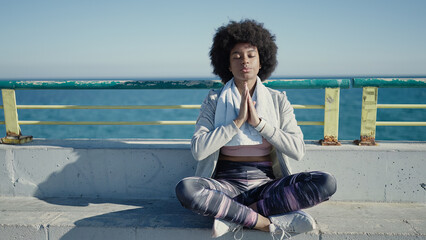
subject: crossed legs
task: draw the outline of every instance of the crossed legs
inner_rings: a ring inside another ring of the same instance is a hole
[[[197,177],[191,177],[181,180],[176,187],[176,193],[177,197],[183,206],[201,215],[210,216],[234,222],[245,226],[245,227],[265,230],[269,223],[268,216],[290,212],[311,207],[326,200],[336,192],[336,182],[333,176],[324,172],[301,172],[303,173],[294,174],[280,179],[272,180],[266,183],[245,191],[241,186],[233,184],[236,181],[228,181],[224,179],[217,179]]]

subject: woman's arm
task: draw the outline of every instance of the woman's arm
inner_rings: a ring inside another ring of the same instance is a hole
[[[216,99],[217,95],[211,90],[206,99],[204,100],[200,110],[200,114],[197,120],[195,127],[195,132],[191,140],[191,148],[193,156],[197,160],[202,160],[218,150],[233,138],[233,136],[237,134],[239,129],[234,122],[230,124],[216,128],[214,126],[215,113],[216,105]]]
[[[297,124],[295,117],[293,108],[287,98],[285,92],[279,94],[279,106],[278,108],[280,112],[279,115],[280,128],[276,128],[267,122],[264,127],[259,133],[279,151],[292,158],[296,160],[302,159],[305,153],[305,146],[303,138],[303,134],[300,128]]]

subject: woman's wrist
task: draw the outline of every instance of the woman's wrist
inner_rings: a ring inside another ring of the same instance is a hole
[[[266,125],[266,121],[261,118],[259,118],[260,122],[259,123],[256,127],[253,127],[259,132],[261,132],[265,126]]]
[[[237,119],[234,120],[235,125],[239,128],[243,125],[244,121],[237,118]]]

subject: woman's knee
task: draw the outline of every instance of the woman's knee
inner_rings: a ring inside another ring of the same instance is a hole
[[[332,196],[337,190],[337,183],[335,177],[329,173],[325,172],[323,172],[321,178],[322,178],[321,183],[322,181],[322,186],[325,192],[327,192],[328,197],[329,196]]]
[[[181,203],[183,207],[189,208],[191,207],[193,202],[195,198],[196,193],[201,189],[200,184],[198,184],[198,178],[193,177],[189,177],[183,179],[177,184],[175,189],[177,198]]]

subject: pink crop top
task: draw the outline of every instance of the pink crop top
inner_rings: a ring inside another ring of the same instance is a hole
[[[223,155],[232,156],[265,156],[270,154],[272,147],[272,146],[268,141],[263,138],[262,139],[262,144],[254,145],[229,146],[224,146],[221,148],[221,152]]]

